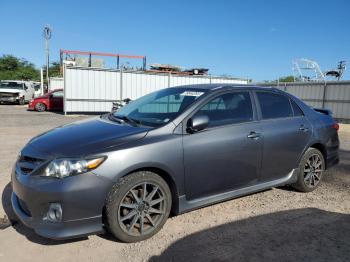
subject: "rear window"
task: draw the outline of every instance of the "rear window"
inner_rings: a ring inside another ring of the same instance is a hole
[[[269,119],[280,118],[289,117],[293,116],[293,113],[291,105],[288,98],[282,95],[278,94],[271,93],[265,92],[257,92],[257,95],[260,105],[263,120],[264,119]]]

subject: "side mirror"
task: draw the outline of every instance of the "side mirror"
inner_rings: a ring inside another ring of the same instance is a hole
[[[209,117],[206,115],[202,115],[198,116],[195,116],[192,118],[188,120],[187,125],[187,132],[190,133],[194,133],[200,131],[204,129],[208,126],[209,122]]]

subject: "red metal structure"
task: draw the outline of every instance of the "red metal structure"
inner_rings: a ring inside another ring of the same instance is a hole
[[[112,57],[116,57],[117,59],[117,67],[119,70],[120,62],[120,58],[135,59],[142,59],[142,70],[146,70],[146,56],[133,55],[115,54],[111,53],[95,52],[87,51],[67,50],[61,49],[60,52],[60,63],[62,67],[63,63],[64,56],[71,55],[87,55],[89,58],[89,68],[91,65],[91,60],[92,56],[99,56]]]

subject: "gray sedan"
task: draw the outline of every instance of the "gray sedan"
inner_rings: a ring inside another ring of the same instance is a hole
[[[317,188],[323,178],[325,170],[338,162],[338,125],[331,116],[331,111],[311,108],[295,97],[277,89],[252,86],[235,86],[219,84],[176,87],[160,90],[135,100],[115,112],[91,119],[56,128],[34,138],[23,148],[13,169],[12,180],[13,191],[12,198],[13,209],[24,224],[34,229],[38,234],[49,238],[60,239],[70,238],[109,231],[118,239],[125,242],[141,241],[154,235],[162,228],[170,213],[178,214],[211,204],[278,186],[289,185],[302,192],[310,192]]]

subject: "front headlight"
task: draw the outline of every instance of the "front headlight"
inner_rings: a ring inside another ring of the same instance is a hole
[[[50,162],[50,164],[46,167],[45,172],[42,176],[49,177],[60,178],[64,178],[73,175],[81,174],[92,170],[96,168],[101,164],[103,163],[106,158],[107,157],[99,157],[101,158],[87,159],[57,159]]]

